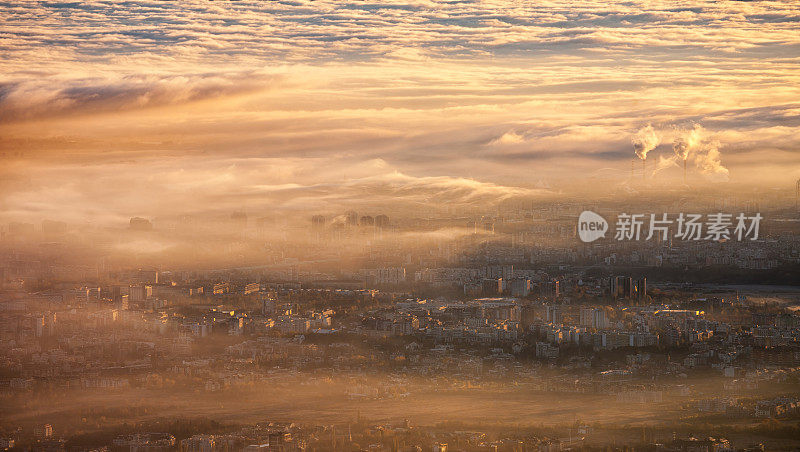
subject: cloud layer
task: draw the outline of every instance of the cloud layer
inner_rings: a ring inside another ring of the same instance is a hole
[[[271,2],[5,2],[0,34],[0,157],[5,163],[0,184],[0,207],[7,215],[44,208],[46,177],[78,171],[85,180],[107,180],[109,174],[171,177],[165,166],[204,187],[229,176],[229,185],[217,193],[231,201],[276,190],[299,205],[328,198],[347,199],[354,193],[374,193],[374,199],[456,199],[462,203],[525,192],[537,181],[572,180],[587,173],[624,181],[635,152],[630,138],[649,123],[662,142],[648,150],[660,178],[682,178],[682,165],[676,165],[671,142],[696,125],[703,128],[703,143],[691,157],[692,177],[737,182],[787,184],[800,177],[800,102],[800,5],[791,0],[767,2],[705,1],[679,2],[638,1],[520,2],[492,1],[412,1],[368,2],[295,0]],[[79,183],[60,193],[82,213],[100,212],[109,200],[100,184]],[[160,203],[196,211],[207,198],[187,199],[180,183],[162,185]],[[261,184],[237,170],[228,175],[229,162],[256,162],[265,179]],[[122,210],[141,211],[132,191],[130,202]],[[270,168],[284,168],[272,182]]]

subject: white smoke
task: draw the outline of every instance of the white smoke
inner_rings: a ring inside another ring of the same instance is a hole
[[[694,153],[694,160],[695,164],[702,174],[713,180],[728,181],[729,171],[721,162],[721,154],[719,150],[721,143],[715,140],[702,143],[697,152]]]
[[[671,156],[667,157],[661,156],[657,156],[659,157],[655,168],[652,173],[651,177],[655,176],[662,171],[672,167],[679,167],[678,160],[678,156]]]
[[[678,158],[684,161],[688,159],[690,153],[699,145],[702,140],[702,136],[704,131],[703,127],[698,124],[693,124],[691,128],[687,129],[677,129],[678,136],[674,139],[673,146],[673,151]]]
[[[650,123],[647,124],[647,125],[638,130],[632,138],[632,141],[636,155],[642,160],[646,159],[648,153],[656,147],[661,142],[659,137]]]
[[[721,163],[721,154],[719,150],[721,146],[720,142],[707,138],[708,132],[699,124],[694,123],[688,128],[677,128],[677,135],[673,143],[673,148],[676,158],[681,159],[684,161],[691,159],[702,174],[708,178],[714,180],[728,180],[729,170]]]
[[[721,145],[719,141],[707,138],[708,132],[699,124],[693,123],[686,127],[674,126],[675,132],[673,143],[673,155],[668,157],[660,156],[652,173],[652,177],[671,167],[680,167],[683,162],[689,161],[693,162],[699,172],[708,179],[718,181],[728,181],[729,169],[723,165],[720,149]],[[643,160],[646,158],[648,152],[657,146],[660,139],[649,123],[637,132],[633,139],[637,156]]]

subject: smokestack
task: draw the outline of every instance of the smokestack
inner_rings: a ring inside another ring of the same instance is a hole
[[[800,179],[798,179],[796,185],[796,209],[799,213],[800,211]]]
[[[690,129],[677,129],[678,135],[673,142],[673,151],[677,158],[683,160],[684,172],[684,184],[687,184],[687,161],[691,152],[696,156],[701,149],[702,137],[704,129],[698,124],[693,124]]]
[[[643,181],[646,177],[646,162],[647,154],[657,146],[659,145],[660,139],[651,124],[648,124],[637,131],[632,138],[632,142],[636,156],[642,160],[643,164]]]
[[[685,158],[683,161],[683,177],[684,185],[686,185],[687,181],[687,173],[686,175],[687,167],[687,161]]]

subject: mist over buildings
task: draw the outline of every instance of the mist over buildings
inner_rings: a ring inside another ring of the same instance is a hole
[[[8,2],[0,4],[0,379],[0,452],[534,451],[733,451],[796,450],[800,445],[800,64],[800,5],[797,1],[620,1],[530,2],[441,0],[224,2],[138,0],[133,2]]]

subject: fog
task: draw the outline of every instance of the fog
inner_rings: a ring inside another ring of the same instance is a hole
[[[800,349],[800,89],[798,1],[613,1],[537,2],[416,0],[383,1],[139,2],[8,2],[1,4],[0,39],[0,451],[69,452],[461,451],[660,450],[793,450],[800,447]]]

